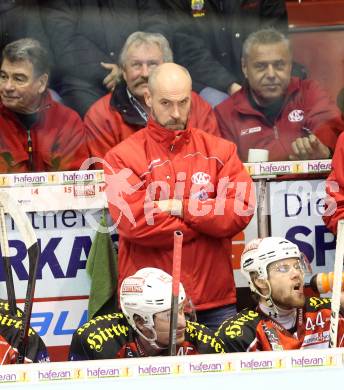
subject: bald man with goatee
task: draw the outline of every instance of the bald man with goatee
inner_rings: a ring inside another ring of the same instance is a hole
[[[186,69],[173,63],[167,63],[156,70],[149,79],[148,86],[148,91],[145,92],[144,96],[146,104],[150,109],[152,118],[163,127],[170,130],[185,130],[190,110],[192,85],[191,77]]]
[[[251,179],[238,158],[234,144],[188,125],[188,119],[190,111],[192,82],[188,70],[174,63],[165,63],[155,68],[149,77],[148,90],[143,97],[151,113],[146,127],[133,135],[109,151],[105,157],[104,167],[107,185],[106,191],[111,215],[118,225],[119,239],[119,286],[124,278],[147,266],[160,268],[171,274],[173,254],[173,234],[177,229],[183,233],[182,269],[181,280],[197,311],[198,321],[214,329],[224,320],[236,312],[236,296],[231,259],[231,238],[247,226],[252,217],[254,209],[254,198]]]

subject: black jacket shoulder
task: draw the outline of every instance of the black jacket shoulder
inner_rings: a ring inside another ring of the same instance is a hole
[[[225,352],[246,352],[248,348],[254,340],[256,336],[256,330],[259,322],[262,318],[262,314],[255,310],[246,308],[231,318],[226,320],[221,324],[219,328],[215,333],[218,338],[224,342]]]

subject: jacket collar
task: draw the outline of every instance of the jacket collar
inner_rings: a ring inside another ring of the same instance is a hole
[[[42,116],[43,114],[55,104],[56,104],[51,97],[50,93],[47,91],[43,94],[41,103],[39,108],[37,111],[37,122]],[[8,117],[17,119],[16,113],[6,107],[0,102],[0,110],[1,114]]]
[[[234,104],[238,112],[249,115],[256,114],[254,115],[264,116],[261,112],[252,107],[249,100],[249,89],[248,84],[237,93],[233,96],[234,100]],[[286,92],[281,108],[288,102],[290,98],[293,94],[300,89],[301,81],[298,77],[292,77]]]
[[[110,102],[110,109],[118,111],[126,124],[140,126],[138,127],[142,128],[146,126],[146,122],[145,121],[138,112],[133,105],[130,100],[127,93],[127,87],[126,83],[123,79],[119,84],[117,84],[115,89],[111,97]]]
[[[150,117],[147,124],[146,130],[149,136],[157,142],[163,144],[171,150],[171,151],[175,149],[180,148],[183,144],[188,143],[191,135],[191,129],[192,128],[188,127],[184,130],[180,130],[176,131],[167,129],[159,124],[151,117]]]

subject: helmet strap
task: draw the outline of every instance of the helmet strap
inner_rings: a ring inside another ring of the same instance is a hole
[[[268,286],[269,290],[267,294],[265,295],[260,292],[256,286],[255,286],[252,281],[252,284],[255,291],[254,292],[259,295],[259,296],[265,300],[266,304],[269,309],[269,316],[276,318],[278,315],[278,308],[275,304],[273,300],[271,295],[272,291],[271,286],[269,280],[266,279],[266,282]]]
[[[157,334],[156,331],[153,326],[149,325],[145,325],[147,329],[148,329],[153,333],[153,337],[151,338],[150,338],[145,335],[136,327],[135,330],[138,335],[144,340],[148,342],[149,344],[154,350],[159,351],[167,348],[160,347],[156,342],[157,338]]]
[[[286,310],[281,308],[277,305],[276,304],[272,298],[272,291],[271,286],[269,281],[267,279],[267,283],[269,288],[269,292],[265,296],[262,294],[257,290],[256,293],[264,299],[269,310],[269,311],[268,315],[271,317],[275,318],[275,319],[281,315],[286,314],[284,313],[290,314],[291,311],[293,314],[295,310]]]

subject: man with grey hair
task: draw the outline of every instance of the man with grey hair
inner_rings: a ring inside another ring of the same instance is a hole
[[[118,223],[119,243],[118,267],[120,284],[125,277],[134,273],[142,267],[157,267],[172,273],[173,237],[176,230],[183,232],[183,248],[181,280],[197,311],[198,321],[212,328],[216,328],[222,320],[235,312],[236,294],[231,257],[231,239],[248,224],[253,215],[254,203],[251,179],[237,156],[234,144],[204,131],[191,123],[192,87],[191,77],[186,69],[174,63],[165,63],[156,67],[150,75],[148,87],[144,93],[145,103],[151,112],[146,127],[132,135],[109,151],[104,158],[104,169],[106,181],[106,191],[111,217]],[[124,206],[130,209],[131,213],[123,213]],[[118,202],[118,191],[122,199]],[[125,180],[121,179],[126,174]]]
[[[269,160],[304,160],[330,158],[334,149],[338,133],[344,129],[339,110],[318,83],[313,80],[303,80],[291,76],[292,56],[289,40],[280,32],[272,28],[260,30],[249,35],[243,46],[242,69],[246,79],[246,84],[244,88],[219,105],[215,110],[222,135],[237,144],[239,156],[243,161],[247,161],[249,149],[265,149],[269,151]]]
[[[0,172],[5,173],[69,170],[79,169],[83,161],[89,156],[85,144],[83,123],[76,112],[54,101],[47,90],[49,75],[49,59],[46,51],[36,39],[25,38],[13,42],[5,46],[2,55],[0,78]]]
[[[93,104],[86,114],[84,119],[88,147],[91,156],[103,158],[108,150],[138,130],[146,126],[149,114],[149,110],[144,99],[144,95],[148,87],[148,75],[156,66],[165,62],[173,62],[173,53],[167,40],[162,34],[142,32],[138,31],[131,34],[127,39],[120,53],[120,64],[122,79],[116,86],[113,92],[103,97]],[[215,116],[209,104],[203,100],[200,96],[192,92],[192,108],[190,116],[190,121],[193,126],[198,127],[212,134],[219,135]],[[102,163],[95,163],[95,168],[102,168]]]

